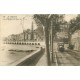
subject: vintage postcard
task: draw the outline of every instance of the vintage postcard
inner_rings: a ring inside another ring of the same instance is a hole
[[[80,14],[0,14],[0,66],[80,66]]]

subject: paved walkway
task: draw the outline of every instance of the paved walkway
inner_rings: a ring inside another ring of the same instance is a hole
[[[47,60],[46,53],[44,53],[44,55],[40,58],[38,62],[35,66],[47,66]]]

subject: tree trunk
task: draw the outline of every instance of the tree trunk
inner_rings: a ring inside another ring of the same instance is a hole
[[[50,48],[49,46],[50,55],[51,53],[51,32],[49,35],[49,40]],[[51,55],[50,56],[51,59]]]
[[[49,42],[49,31],[47,27],[45,27],[44,29],[45,41],[46,49],[47,59],[47,63],[49,67],[51,65],[50,56],[49,45],[50,47]]]
[[[53,61],[53,26],[51,26],[51,49],[52,59],[52,63]]]
[[[69,32],[68,35],[69,41],[68,42],[70,47],[71,43],[71,34]]]

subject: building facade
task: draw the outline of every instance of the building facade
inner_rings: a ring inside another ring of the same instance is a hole
[[[71,37],[71,42],[73,46],[74,44],[74,50],[79,50],[80,52],[80,30],[76,30],[72,36]]]

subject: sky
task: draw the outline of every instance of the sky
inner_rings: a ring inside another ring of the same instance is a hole
[[[64,18],[68,23],[71,19],[76,18],[77,14],[66,14]]]
[[[1,15],[0,16],[0,32],[1,36],[0,34],[1,38],[6,37],[12,34],[18,34],[23,32],[23,28],[25,30],[29,28],[30,30],[31,26],[32,21],[33,21],[35,29],[37,26],[35,23],[35,22],[32,17],[34,16],[32,14],[28,15],[30,14],[25,15],[27,14],[5,14],[7,15],[3,14]],[[76,17],[78,15],[76,14],[66,14],[64,19],[69,22],[71,19]],[[23,24],[24,22],[24,26]],[[24,19],[25,19],[25,20],[24,21]]]
[[[16,14],[18,15],[11,14],[13,15],[7,15],[9,14],[5,15],[1,15],[1,23],[0,21],[1,25],[1,37],[5,37],[10,35],[13,34],[18,34],[23,32],[23,30],[25,30],[29,28],[30,29],[31,28],[31,24],[33,20],[32,17],[34,15],[28,15],[22,14],[24,15],[20,14],[22,15],[18,14],[20,15]],[[13,18],[11,17],[14,16]],[[17,15],[17,19],[16,17]],[[24,21],[23,20],[24,17]],[[24,22],[24,24],[22,23]],[[21,19],[22,19],[22,20],[21,21]],[[35,26],[35,23],[34,24]]]

